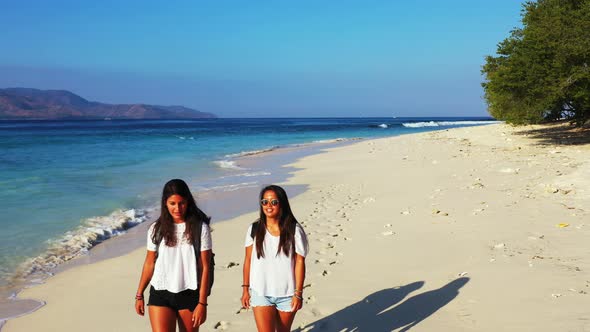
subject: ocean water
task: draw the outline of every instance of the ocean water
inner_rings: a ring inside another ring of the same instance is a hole
[[[494,122],[486,118],[310,118],[290,119],[275,119],[140,120],[91,121],[0,121],[0,247],[0,287],[6,287],[24,278],[32,279],[45,277],[55,266],[86,253],[93,245],[124,232],[130,227],[146,220],[146,215],[158,200],[162,185],[171,178],[182,178],[196,185],[191,188],[194,193],[215,190],[229,191],[250,186],[259,186],[261,177],[269,174],[266,170],[253,171],[236,165],[236,159],[246,155],[262,154],[269,151],[295,145],[320,144],[342,140],[383,137],[462,126],[479,125]]]

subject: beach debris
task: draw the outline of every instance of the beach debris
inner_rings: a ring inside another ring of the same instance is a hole
[[[502,249],[506,247],[505,243],[499,243],[493,246],[495,247],[493,248],[498,249]]]
[[[573,207],[567,205],[563,203],[560,204],[562,205],[567,209],[572,210],[577,208]]]
[[[330,265],[334,265],[338,263],[338,261],[332,261],[328,264]]]
[[[559,191],[559,189],[552,186],[549,186],[549,185],[545,187],[545,192],[550,193],[558,193]]]
[[[561,228],[565,228],[569,226],[569,224],[567,223],[560,223],[556,225],[557,227]]]
[[[499,172],[503,173],[514,174],[518,174],[520,172],[520,168],[514,168],[516,169],[510,168],[504,168],[499,170]]]
[[[474,183],[471,187],[472,189],[477,188],[483,188],[485,187],[481,182],[478,182]]]
[[[214,325],[214,329],[219,330],[225,330],[229,327],[229,323],[225,321],[219,321]]]
[[[437,215],[448,216],[449,214],[445,212],[443,212],[437,209],[433,209],[432,212],[432,214]]]
[[[562,296],[563,295],[558,293],[554,293],[550,295],[554,298],[558,298]]]
[[[467,272],[462,272],[458,274],[458,277],[462,277],[467,275],[469,273]]]
[[[476,215],[486,210],[484,208],[480,208],[478,209],[474,209],[473,211],[473,215]]]
[[[231,268],[237,266],[239,266],[239,263],[234,262],[230,262],[224,267],[229,268]]]

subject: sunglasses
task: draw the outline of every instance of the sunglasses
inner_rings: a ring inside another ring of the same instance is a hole
[[[279,205],[279,201],[276,199],[269,200],[267,199],[262,199],[260,202],[262,206],[267,206],[269,204],[273,206],[275,206]]]

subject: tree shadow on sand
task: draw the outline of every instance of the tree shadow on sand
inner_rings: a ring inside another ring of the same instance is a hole
[[[464,277],[453,280],[441,288],[415,295],[402,302],[410,293],[422,287],[425,282],[419,281],[404,286],[386,289],[373,293],[362,300],[333,314],[295,330],[296,332],[323,331],[357,332],[366,331],[372,332],[391,331],[402,328],[398,331],[407,331],[453,300],[459,293],[459,289],[468,282],[469,278]]]
[[[537,144],[542,145],[581,145],[590,144],[590,127],[581,128],[572,126],[564,122],[548,124],[542,127],[534,129],[524,130],[515,133],[519,135],[527,136],[535,140]]]

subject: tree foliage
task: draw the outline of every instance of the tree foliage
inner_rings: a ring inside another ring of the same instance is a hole
[[[590,119],[590,0],[540,0],[525,2],[522,7],[522,28],[515,28],[506,39],[499,43],[496,52],[498,56],[487,56],[482,71],[486,80],[482,85],[485,92],[484,97],[488,105],[488,111],[494,118],[517,124],[537,123],[547,120],[567,118],[579,125]]]

